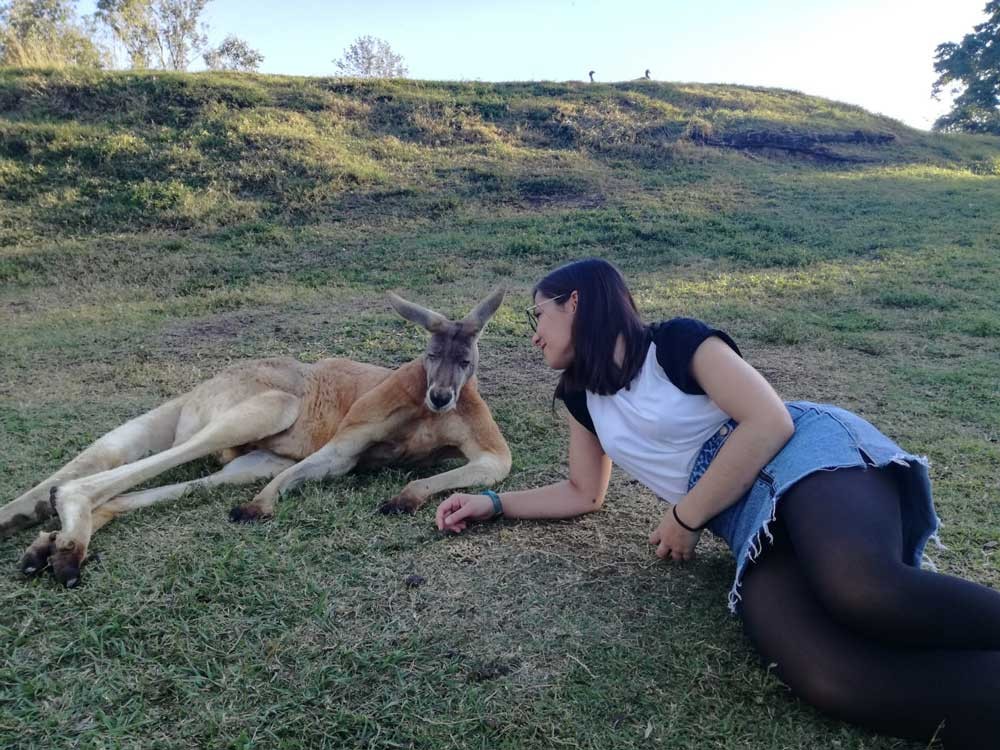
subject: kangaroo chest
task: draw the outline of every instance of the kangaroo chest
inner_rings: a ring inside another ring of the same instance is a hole
[[[422,420],[402,425],[393,435],[384,440],[374,443],[364,451],[359,461],[362,466],[371,467],[390,465],[429,465],[448,458],[456,458],[462,455],[457,446],[458,438],[447,425],[434,420]],[[448,417],[441,417],[441,422],[445,421]]]

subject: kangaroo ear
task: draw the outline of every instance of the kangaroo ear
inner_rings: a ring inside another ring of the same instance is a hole
[[[388,293],[389,300],[394,309],[405,319],[423,327],[432,333],[443,332],[447,327],[450,321],[442,315],[429,309],[410,302],[392,293]]]
[[[503,299],[506,290],[502,287],[497,287],[491,293],[463,318],[462,323],[465,330],[472,334],[477,334],[483,330],[488,322],[498,309]]]

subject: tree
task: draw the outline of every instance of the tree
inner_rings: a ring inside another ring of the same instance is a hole
[[[934,129],[941,131],[958,131],[1000,134],[1000,0],[990,0],[984,8],[988,20],[973,27],[974,33],[965,35],[960,43],[945,43],[936,47],[934,69],[940,76],[933,84],[932,95],[936,100],[945,85],[956,84],[949,93],[956,94],[950,111],[935,122]]]
[[[93,25],[77,18],[75,6],[77,0],[13,0],[0,4],[0,65],[25,66],[69,66],[102,67],[110,61],[109,51],[97,42]]]
[[[152,67],[154,49],[159,45],[153,22],[149,0],[98,0],[95,17],[109,28],[113,36],[124,48],[132,68],[145,68]]]
[[[203,58],[207,67],[211,70],[229,70],[253,72],[257,71],[264,58],[262,54],[237,37],[231,35],[226,37],[219,46],[204,53]]]
[[[357,38],[344,52],[343,57],[334,61],[341,76],[371,78],[386,78],[405,77],[408,71],[401,55],[395,54],[386,40],[370,36],[363,36]]]
[[[211,0],[98,0],[96,17],[109,27],[116,39],[123,45],[133,68],[157,67],[172,70],[186,70],[191,60],[207,43],[207,28],[200,20],[205,7]]]

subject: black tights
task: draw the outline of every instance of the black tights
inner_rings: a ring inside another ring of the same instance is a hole
[[[985,586],[908,566],[903,562],[899,487],[893,469],[846,469],[818,472],[797,483],[782,498],[774,526],[775,542],[745,574],[741,591],[745,630],[766,664],[774,664],[777,675],[799,697],[827,713],[886,734],[926,741],[936,733],[948,750],[1000,748],[1000,593]]]

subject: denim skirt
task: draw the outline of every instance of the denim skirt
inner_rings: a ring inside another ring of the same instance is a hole
[[[767,545],[774,540],[768,526],[775,520],[781,498],[796,482],[817,471],[857,467],[880,467],[896,464],[907,468],[899,472],[900,482],[904,561],[915,567],[921,567],[925,545],[932,537],[936,539],[939,522],[932,501],[927,458],[909,454],[865,420],[846,410],[830,405],[798,401],[785,403],[795,426],[795,433],[782,449],[761,471],[748,492],[734,504],[712,519],[706,528],[726,541],[736,558],[736,574],[729,596],[729,609],[735,613],[739,612],[741,580],[747,565],[766,552]],[[738,423],[731,420],[704,444],[695,460],[689,481],[689,491],[705,472],[710,463]]]

